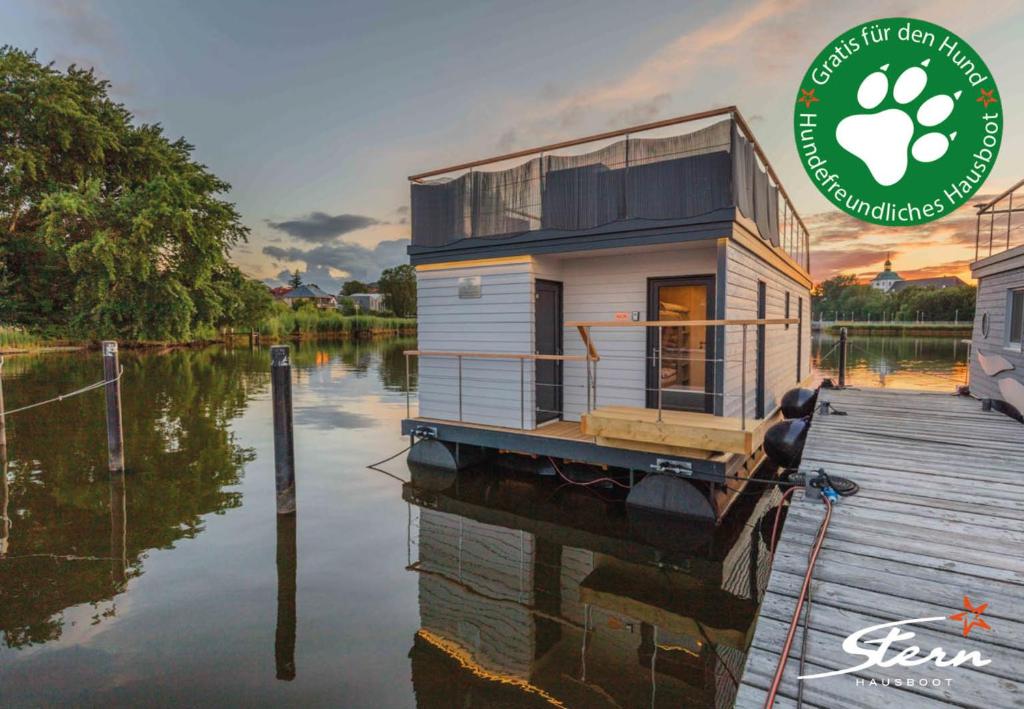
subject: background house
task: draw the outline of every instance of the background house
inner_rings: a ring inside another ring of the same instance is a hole
[[[327,293],[314,284],[305,284],[291,290],[281,296],[281,300],[290,304],[308,302],[312,302],[319,308],[327,309],[336,307],[337,303],[335,296]]]
[[[385,311],[384,295],[380,293],[356,293],[348,296],[354,303],[360,312],[371,312],[376,313]]]
[[[942,289],[967,285],[963,280],[955,276],[946,276],[917,279],[905,279],[892,270],[892,262],[888,257],[885,262],[883,271],[877,274],[870,284],[872,288],[888,293],[893,292],[898,292],[907,288],[914,287]]]

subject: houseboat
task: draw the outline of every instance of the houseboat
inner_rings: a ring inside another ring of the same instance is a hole
[[[978,208],[975,260],[971,265],[972,275],[978,282],[975,320],[972,335],[972,353],[969,376],[971,394],[981,399],[986,404],[1024,422],[1024,302],[1024,219],[1018,218],[1014,224],[1014,213],[1024,212],[1024,179],[1005,192]]]
[[[414,438],[410,462],[458,470],[495,451],[525,454],[556,466],[569,460],[628,474],[629,502],[719,520],[762,457],[764,431],[778,418],[781,395],[810,377],[810,279],[807,229],[738,109],[728,107],[440,168],[410,177],[412,241],[408,250],[418,283],[418,348],[405,354],[418,360],[418,409],[403,421],[402,432]]]

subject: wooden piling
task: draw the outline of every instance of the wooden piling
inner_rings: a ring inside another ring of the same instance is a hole
[[[289,349],[288,345],[271,346],[271,378],[274,438],[276,490],[278,515],[293,514],[296,508],[295,498],[294,449],[292,405],[291,376]]]
[[[297,607],[296,602],[297,581],[296,576],[297,568],[296,515],[278,515],[277,520],[277,541],[276,560],[278,580],[277,599],[277,617],[275,633],[275,659],[276,679],[286,681],[292,681],[296,675],[295,656]]]
[[[112,474],[124,472],[124,459],[120,387],[118,346],[116,341],[102,341],[102,349],[104,380],[107,382],[105,386],[107,438],[108,446],[108,468]]]

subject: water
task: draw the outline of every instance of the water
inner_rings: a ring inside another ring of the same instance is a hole
[[[531,462],[467,472],[454,481],[409,470],[402,455],[383,466],[390,475],[364,467],[406,447],[397,430],[405,411],[405,342],[302,344],[293,355],[298,514],[294,521],[275,516],[268,353],[238,347],[122,354],[126,459],[130,469],[123,488],[109,481],[101,390],[8,417],[7,535],[0,529],[0,705],[321,705],[363,707],[536,706],[730,706],[769,564],[765,539],[777,493],[745,495],[719,528],[627,511],[617,490],[582,488],[537,475]],[[958,375],[949,340],[853,341],[873,355],[851,355],[854,382],[902,385]],[[93,382],[102,376],[98,352],[9,357],[2,371],[8,410]]]
[[[968,346],[961,337],[947,337],[873,336],[850,335],[848,347],[848,368],[847,383],[856,386],[923,390],[953,392],[958,385],[966,384]],[[838,336],[825,333],[815,333],[812,342],[812,363],[823,375],[835,378],[838,364]]]

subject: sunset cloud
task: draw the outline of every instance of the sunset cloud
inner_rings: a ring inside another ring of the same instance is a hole
[[[838,211],[813,214],[805,218],[811,236],[812,276],[817,283],[840,274],[853,275],[861,279],[871,279],[883,266],[885,259],[891,254],[895,270],[905,277],[917,278],[952,275],[971,281],[969,265],[973,260],[977,223],[977,211],[974,205],[985,201],[993,196],[978,195],[975,200],[942,219],[926,224],[908,227],[893,227],[870,224]]]

